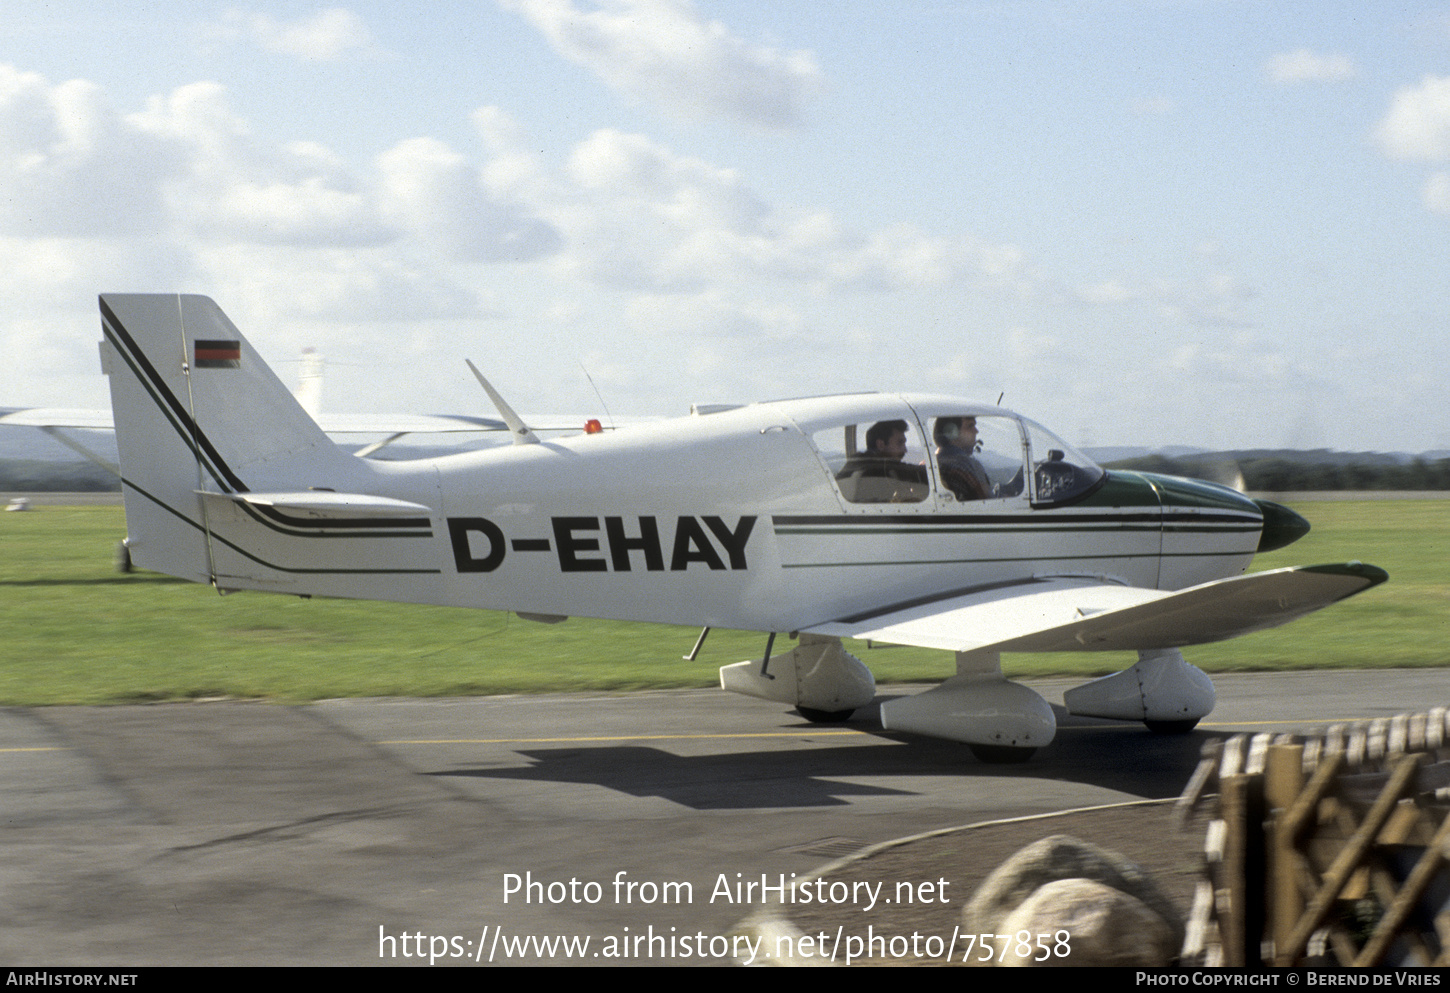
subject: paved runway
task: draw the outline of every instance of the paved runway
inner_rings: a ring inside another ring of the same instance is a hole
[[[711,691],[430,700],[343,700],[302,707],[226,702],[125,707],[0,709],[0,960],[10,964],[389,964],[444,963],[570,961],[563,945],[540,951],[537,940],[590,938],[574,962],[728,962],[731,929],[750,909],[735,900],[738,884],[781,881],[864,845],[939,827],[1179,793],[1206,738],[1226,732],[1286,729],[1381,716],[1450,703],[1450,670],[1220,676],[1218,711],[1192,736],[1162,739],[1138,727],[1064,718],[1057,740],[1025,767],[982,766],[960,745],[884,734],[869,711],[843,727],[810,726],[778,705]],[[1032,683],[1054,704],[1070,681]]]

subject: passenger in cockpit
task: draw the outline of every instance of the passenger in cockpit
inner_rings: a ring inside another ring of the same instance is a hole
[[[907,438],[909,429],[906,420],[888,420],[875,423],[865,433],[865,450],[852,456],[836,477],[847,500],[859,503],[918,502],[926,498],[928,492],[925,467],[903,462],[908,451]]]
[[[899,462],[903,460],[908,451],[906,439],[907,425],[904,420],[891,420],[875,423],[866,432],[865,439],[868,456],[873,459],[888,460]]]
[[[905,420],[889,420],[875,423],[865,432],[865,451],[854,454],[837,477],[895,477],[899,475],[898,469],[907,452],[906,434],[908,429]]]

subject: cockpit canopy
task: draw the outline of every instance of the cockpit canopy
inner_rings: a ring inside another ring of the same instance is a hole
[[[892,402],[883,398],[868,415],[861,412],[835,418],[815,418],[805,429],[842,497],[847,504],[965,504],[986,501],[1026,502],[1037,508],[1069,504],[1098,486],[1106,472],[1042,425],[999,408],[973,406],[956,401],[913,400]]]

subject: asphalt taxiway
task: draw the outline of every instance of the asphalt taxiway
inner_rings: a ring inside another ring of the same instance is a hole
[[[433,700],[340,700],[299,707],[240,702],[0,710],[0,957],[8,965],[425,964],[615,962],[712,963],[749,907],[738,900],[741,884],[772,884],[863,846],[931,829],[1000,818],[1178,794],[1208,737],[1241,731],[1286,730],[1384,716],[1450,703],[1450,670],[1219,675],[1217,711],[1193,735],[1160,738],[1134,726],[1065,718],[1056,741],[1024,766],[983,766],[961,745],[883,733],[870,709],[845,726],[809,725],[783,707],[714,690]],[[1032,682],[1054,704],[1071,681]],[[537,942],[586,938],[589,944],[542,946]],[[883,687],[883,696],[918,689]]]

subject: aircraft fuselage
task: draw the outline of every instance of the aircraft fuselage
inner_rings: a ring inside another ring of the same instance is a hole
[[[349,479],[319,478],[318,485],[392,497],[435,509],[427,518],[351,522],[305,517],[287,523],[241,505],[208,508],[208,528],[225,542],[213,544],[211,568],[218,586],[407,600],[565,616],[593,616],[759,630],[795,630],[891,601],[907,601],[920,592],[973,587],[1043,575],[1092,575],[1130,586],[1174,590],[1243,572],[1258,545],[1264,516],[1255,501],[1213,484],[1135,473],[1102,473],[1083,457],[1031,448],[1037,427],[1006,411],[946,398],[863,395],[758,404],[621,430],[414,462],[355,461]],[[1016,432],[1020,491],[967,501],[944,487],[936,455],[923,444],[892,469],[913,482],[889,498],[852,500],[823,440],[899,416],[920,439],[935,419],[964,416],[993,423],[1008,440]],[[1064,500],[1045,496],[1044,461],[1098,477]],[[246,484],[256,491],[271,486],[269,466],[260,466]],[[298,466],[288,463],[288,487],[296,488]]]

